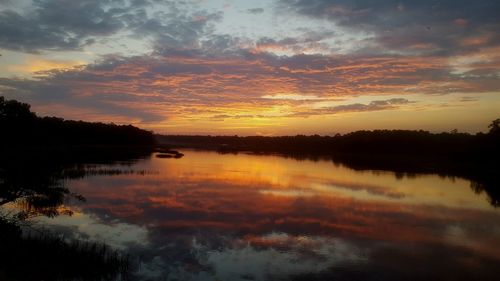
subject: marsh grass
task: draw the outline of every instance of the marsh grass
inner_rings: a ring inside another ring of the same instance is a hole
[[[76,240],[69,241],[63,237],[55,235],[46,231],[36,231],[32,230],[23,232],[19,226],[7,221],[0,221],[1,240],[0,245],[0,280],[101,280],[128,280],[130,276],[130,257],[114,250],[102,243],[89,242]]]

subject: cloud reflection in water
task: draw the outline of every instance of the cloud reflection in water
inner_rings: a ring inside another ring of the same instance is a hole
[[[141,260],[139,275],[153,279],[212,280],[216,277],[222,280],[319,280],[336,278],[340,280],[373,279],[397,280],[402,278],[419,279],[426,278],[464,280],[477,277],[483,280],[494,280],[499,271],[500,251],[490,246],[500,244],[499,212],[489,205],[485,197],[474,194],[466,180],[442,178],[432,175],[398,179],[393,173],[377,172],[359,172],[327,162],[298,161],[275,156],[237,155],[224,155],[208,152],[185,151],[186,156],[179,160],[151,158],[135,164],[134,169],[160,171],[145,175],[125,174],[114,176],[94,176],[69,183],[70,190],[86,195],[87,203],[71,206],[80,212],[76,220],[57,218],[50,223],[59,227],[69,226],[82,237],[101,240],[125,249]]]

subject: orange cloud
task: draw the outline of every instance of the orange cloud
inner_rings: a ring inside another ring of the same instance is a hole
[[[242,131],[236,128],[255,128],[281,125],[289,117],[340,114],[345,111],[315,111],[315,100],[293,98],[279,99],[267,97],[313,96],[317,99],[330,100],[348,99],[358,96],[398,96],[422,94],[472,93],[494,91],[500,88],[500,83],[486,74],[499,62],[494,56],[485,64],[467,64],[467,71],[477,71],[469,78],[452,73],[456,65],[450,65],[450,61],[442,57],[430,57],[386,55],[382,56],[322,55],[296,55],[288,57],[280,57],[265,53],[244,52],[226,56],[204,56],[194,52],[182,54],[163,54],[157,57],[146,56],[127,58],[109,58],[91,65],[70,70],[55,70],[43,72],[45,76],[33,81],[3,80],[3,91],[32,91],[35,108],[38,104],[45,111],[59,102],[67,108],[88,108],[84,119],[99,121],[113,121],[118,120],[161,131],[176,124],[179,129],[210,127],[209,123],[221,130]],[[69,110],[61,116],[74,119],[77,114]],[[370,107],[365,107],[363,111],[370,111]],[[401,103],[400,107],[412,106]],[[476,72],[482,68],[486,73]]]

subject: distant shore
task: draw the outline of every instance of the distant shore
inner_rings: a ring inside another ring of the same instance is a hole
[[[443,176],[460,177],[471,180],[472,188],[479,193],[484,191],[488,193],[493,205],[500,206],[500,180],[498,176],[500,169],[500,132],[499,123],[496,119],[490,127],[490,132],[486,133],[470,134],[453,132],[435,134],[424,131],[390,130],[359,131],[343,135],[329,136],[306,136],[302,135],[294,136],[267,137],[257,136],[244,137],[232,136],[207,136],[155,135],[157,145],[177,149],[187,148],[216,151],[220,153],[230,153],[249,152],[259,154],[276,154],[297,159],[322,160],[328,160],[358,170],[383,170],[392,171],[402,175],[435,173]]]

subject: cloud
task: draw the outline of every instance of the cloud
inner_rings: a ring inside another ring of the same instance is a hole
[[[45,115],[56,115],[68,118],[77,119],[85,119],[93,121],[114,122],[120,123],[157,122],[164,120],[169,116],[156,113],[149,108],[143,108],[135,106],[138,99],[132,95],[128,95],[124,92],[113,92],[113,88],[106,91],[99,91],[95,88],[90,88],[85,90],[73,88],[79,84],[86,85],[85,81],[74,82],[57,80],[58,79],[43,78],[39,80],[0,78],[0,93],[9,97],[21,99],[29,102],[33,104],[35,108],[41,109]],[[147,97],[142,99],[142,101],[148,101]],[[153,101],[150,97],[149,102]]]
[[[374,56],[352,55],[310,55],[278,56],[267,53],[256,53],[251,50],[235,49],[218,52],[212,46],[225,43],[216,42],[204,45],[210,49],[165,49],[149,55],[131,57],[109,56],[92,64],[69,69],[45,71],[34,79],[4,78],[0,80],[0,94],[19,98],[36,106],[57,104],[84,108],[105,115],[129,117],[131,122],[152,122],[172,117],[185,118],[207,118],[224,115],[240,118],[254,116],[304,116],[345,112],[382,110],[394,108],[410,103],[407,99],[376,100],[366,104],[342,105],[328,108],[312,109],[314,104],[320,100],[337,100],[360,95],[397,95],[425,94],[476,93],[500,90],[500,80],[489,73],[477,72],[473,69],[459,74],[454,73],[447,60],[437,57],[429,57],[389,55]],[[63,116],[71,118],[72,111],[68,110]],[[288,108],[278,113],[278,107]]]
[[[192,49],[198,47],[199,37],[210,35],[210,23],[220,20],[223,17],[221,12],[210,13],[205,11],[182,11],[174,5],[168,12],[156,12],[153,17],[141,22],[141,21],[131,26],[134,33],[139,37],[150,36],[154,39],[154,47],[156,51],[160,52],[171,49]]]
[[[365,45],[376,45],[379,49],[373,46],[364,51],[384,51],[391,50],[405,53],[440,54],[444,55],[468,52],[476,50],[478,46],[460,46],[460,43],[470,37],[480,35],[489,37],[481,45],[482,47],[491,46],[497,46],[500,42],[500,36],[497,31],[500,27],[500,15],[494,11],[500,10],[500,2],[494,0],[476,1],[455,1],[451,0],[437,1],[384,0],[375,2],[368,0],[355,1],[339,0],[280,0],[279,5],[279,11],[287,11],[310,18],[330,20],[340,27],[353,31],[373,35],[365,41]]]
[[[255,42],[254,52],[276,52],[274,53],[286,52],[291,54],[312,53],[330,53],[331,46],[322,40],[331,38],[337,34],[333,31],[322,31],[322,32],[307,30],[301,35],[294,37],[287,37],[279,40],[267,37],[262,37]]]
[[[171,47],[193,47],[209,22],[220,18],[222,13],[211,13],[201,10],[189,10],[183,6],[187,3],[163,2],[106,0],[108,1],[86,0],[79,1],[61,0],[39,0],[31,2],[31,7],[25,11],[15,8],[0,10],[0,48],[31,53],[38,53],[43,50],[61,51],[66,50],[78,50],[95,43],[101,39],[108,39],[120,33],[138,38],[151,38],[156,46]],[[148,12],[146,8],[153,9],[156,12]]]
[[[250,8],[252,9],[247,9],[246,11],[251,14],[260,14],[264,12],[264,9],[262,8]]]
[[[15,12],[11,11],[0,11],[0,46],[5,49],[35,53],[40,49],[54,49],[59,50],[78,49],[94,41],[82,41],[78,38],[65,33],[60,33],[42,26],[35,20],[28,18],[26,18]]]
[[[364,112],[385,110],[396,109],[403,105],[414,103],[413,101],[410,101],[404,98],[391,98],[393,99],[371,101],[371,102],[367,104],[357,103],[341,105],[329,107],[325,107],[314,109],[310,109],[299,111],[293,114],[293,116],[301,116],[306,117],[314,115],[334,114],[348,112]]]
[[[354,112],[373,111],[389,109],[394,108],[399,105],[404,105],[412,102],[408,100],[403,98],[393,98],[395,99],[383,100],[379,100],[373,101],[368,104],[364,104],[358,103],[354,104],[342,105],[322,109],[322,111],[330,113],[347,112]]]
[[[458,101],[463,102],[474,102],[480,100],[476,97],[467,96],[460,98],[460,100]]]
[[[276,95],[266,95],[262,96],[262,98],[267,99],[284,100],[303,101],[309,101],[324,100],[326,99],[313,95],[309,95],[289,94],[278,94]]]
[[[87,0],[83,1],[76,1],[58,0],[54,1],[46,0],[32,2],[33,7],[27,13],[10,9],[0,11],[0,47],[7,49],[34,53],[40,50],[66,50],[79,49],[87,45],[94,43],[97,36],[103,36],[113,34],[125,27],[121,17],[126,13],[126,9],[116,9],[118,2],[108,1],[103,2]]]
[[[480,1],[434,1],[384,0],[380,1],[314,0],[280,0],[276,3],[254,8],[228,9],[205,1],[97,0],[29,0],[25,2],[3,1],[0,11],[0,48],[5,50],[1,67],[10,78],[0,78],[0,94],[30,103],[41,113],[71,118],[132,123],[141,126],[167,126],[167,119],[186,128],[197,122],[227,121],[243,126],[268,126],[289,124],[285,117],[294,117],[413,108],[411,96],[457,94],[473,98],[477,94],[500,91],[500,37],[499,2],[490,0]],[[15,78],[14,73],[32,73],[32,79]],[[419,108],[436,105],[439,99],[430,98],[428,104],[418,104]],[[271,22],[267,14],[272,11],[278,13]],[[17,52],[37,53],[31,56]]]

